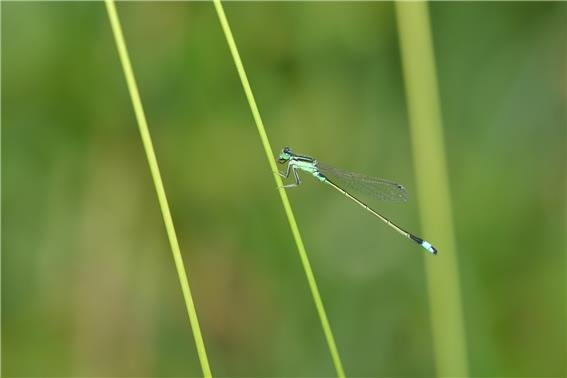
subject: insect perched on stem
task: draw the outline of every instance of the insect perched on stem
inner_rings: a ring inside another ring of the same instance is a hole
[[[401,185],[387,180],[361,175],[356,173],[343,171],[320,163],[315,159],[311,157],[293,153],[289,147],[285,147],[281,152],[278,158],[280,164],[287,164],[287,171],[278,173],[284,178],[288,178],[292,173],[295,182],[284,186],[286,188],[297,187],[302,183],[298,173],[300,170],[311,174],[320,181],[329,185],[365,209],[402,235],[418,244],[433,255],[437,255],[437,249],[430,243],[416,236],[400,227],[367,205],[349,192],[347,189],[371,195],[382,200],[391,201],[406,201],[408,196],[405,188]]]

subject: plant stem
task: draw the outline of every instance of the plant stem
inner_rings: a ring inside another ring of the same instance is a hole
[[[214,0],[214,5],[216,10],[224,33],[250,107],[265,153],[276,183],[283,205],[298,251],[304,270],[315,304],[331,355],[336,371],[338,377],[344,377],[345,375],[342,364],[334,338],[323,304],[309,260],[288,198],[282,182],[281,177],[277,174],[278,170],[268,138],[257,106],[242,62],[222,5],[220,0]]]
[[[124,73],[127,83],[144,148],[157,195],[174,261],[185,302],[203,374],[206,378],[212,376],[192,296],[172,218],[151,138],[130,60],[115,5],[113,0],[105,0],[106,6]]]
[[[438,376],[456,376],[463,377],[468,374],[464,325],[461,300],[457,257],[444,143],[432,39],[426,2],[395,2],[409,115],[413,154],[418,192],[420,215],[424,235],[430,240],[434,240],[439,249],[439,258],[435,259],[425,258],[435,359]]]

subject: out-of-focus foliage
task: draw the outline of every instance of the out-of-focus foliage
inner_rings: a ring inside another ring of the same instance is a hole
[[[103,2],[16,3],[2,3],[2,374],[12,376],[196,376],[200,370],[179,286]],[[565,376],[565,127],[566,3],[438,3],[430,6],[456,230],[470,370],[472,376]],[[212,5],[206,2],[134,3],[117,4],[177,229],[213,373],[219,376],[327,376],[335,374],[289,229],[238,78]],[[228,3],[225,7],[274,149],[287,145],[337,166],[402,182],[412,194],[415,187],[395,19],[391,2],[277,3]],[[352,376],[430,376],[435,373],[423,262],[424,252],[337,194],[307,177],[303,186],[289,192],[346,370]],[[406,205],[372,203],[391,218],[419,234],[415,198]]]

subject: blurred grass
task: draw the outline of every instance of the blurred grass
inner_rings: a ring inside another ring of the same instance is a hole
[[[116,8],[113,0],[105,0],[106,5],[119,56],[126,80],[145,152],[158,200],[174,261],[185,302],[204,378],[212,376],[200,327],[185,268],[165,191],[146,119],[127,49]]]
[[[184,308],[152,184],[103,4],[95,2],[2,3],[2,210],[2,375],[9,376],[200,376],[201,371]],[[565,376],[565,100],[565,2],[434,2],[430,8],[453,208],[471,376]],[[220,376],[330,376],[334,373],[302,269],[292,251],[295,247],[269,171],[241,85],[212,5],[204,2],[120,2],[119,11],[172,210],[187,268],[214,372]],[[336,166],[399,181],[407,186],[411,198],[407,205],[372,203],[408,229],[420,230],[414,172],[393,3],[383,2],[235,3],[224,4],[274,147],[286,144]],[[351,376],[434,376],[435,367],[424,263],[417,248],[379,224],[340,196],[306,179],[301,190],[288,192],[301,230],[345,366]]]
[[[437,375],[463,377],[468,375],[466,345],[460,288],[460,281],[450,196],[441,114],[434,54],[429,19],[428,4],[424,2],[397,2],[396,6],[401,52],[408,106],[413,155],[416,174],[417,195],[419,200],[420,215],[424,238],[431,241],[439,250],[438,258],[433,259],[426,255],[426,266],[430,311]]]

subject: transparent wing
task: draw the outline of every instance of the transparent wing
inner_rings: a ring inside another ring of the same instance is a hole
[[[354,191],[363,194],[373,196],[383,201],[404,202],[408,200],[408,194],[405,188],[400,184],[390,181],[378,178],[367,176],[361,174],[345,171],[318,162],[318,167],[320,172],[336,184],[348,191]]]

